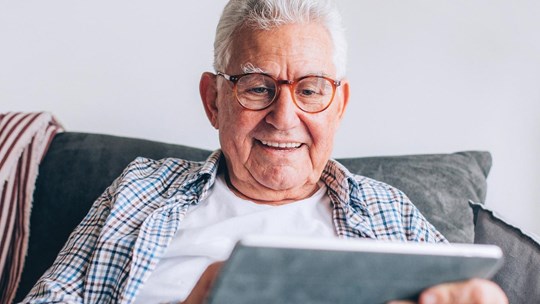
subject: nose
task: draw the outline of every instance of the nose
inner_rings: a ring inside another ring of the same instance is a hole
[[[300,111],[295,104],[292,95],[292,87],[288,84],[281,84],[281,88],[276,99],[269,108],[269,111],[265,118],[266,122],[270,124],[279,130],[289,130],[295,127],[300,123],[300,119],[297,113]]]

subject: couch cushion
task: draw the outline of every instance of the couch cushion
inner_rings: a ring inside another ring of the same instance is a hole
[[[417,155],[344,159],[338,160],[353,172],[385,182],[403,191],[434,226],[451,242],[472,243],[474,239],[473,212],[468,205],[468,200],[483,202],[486,196],[487,186],[486,179],[491,167],[491,155],[487,152],[470,151],[450,154]]]
[[[504,254],[504,262],[502,267],[492,279],[500,285],[507,295],[510,303],[516,304],[525,303],[532,303],[540,300],[540,245],[535,238],[527,234],[520,229],[509,224],[494,212],[489,210],[480,204],[470,203],[474,212],[475,230],[475,243],[482,244],[491,244],[498,245],[502,250]]]
[[[27,260],[17,295],[19,300],[24,296],[43,273],[52,263],[73,229],[82,219],[96,198],[101,194],[132,160],[139,156],[157,159],[168,157],[174,157],[202,161],[209,155],[210,151],[188,147],[144,140],[95,134],[66,132],[57,135],[41,165],[34,195],[34,205],[31,216],[31,230]],[[388,183],[404,191],[425,215],[449,240],[457,242],[473,242],[472,212],[467,204],[467,200],[484,201],[486,189],[486,178],[491,165],[491,156],[485,152],[464,152],[452,154],[361,158],[337,159],[353,172],[371,177]]]

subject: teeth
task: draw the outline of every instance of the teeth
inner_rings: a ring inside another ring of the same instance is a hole
[[[288,143],[279,143],[275,142],[261,141],[264,145],[277,148],[297,148],[301,146],[301,143],[290,142]]]

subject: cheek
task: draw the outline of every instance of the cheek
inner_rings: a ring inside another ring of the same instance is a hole
[[[240,159],[245,160],[249,154],[253,143],[252,134],[261,119],[257,117],[256,112],[244,111],[241,109],[234,109],[234,107],[229,107],[220,112],[220,128],[219,132],[221,147],[229,153],[234,153],[241,158]]]
[[[310,133],[311,138],[313,142],[309,152],[311,158],[314,163],[321,163],[314,166],[324,166],[326,162],[330,157],[333,149],[334,136],[338,126],[338,120],[329,118],[323,119],[316,121],[318,122],[313,121],[308,125],[308,129]]]
[[[332,118],[333,116],[327,117],[322,117],[316,120],[312,120],[306,125],[309,131],[313,141],[314,145],[321,148],[331,146],[333,145],[333,138],[336,131],[338,125],[337,120]]]

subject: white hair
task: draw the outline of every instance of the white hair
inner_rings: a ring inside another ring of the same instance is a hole
[[[214,45],[214,68],[218,71],[224,71],[232,57],[232,42],[237,31],[244,26],[257,30],[269,30],[287,24],[302,24],[314,22],[323,25],[328,31],[333,42],[333,59],[338,78],[345,77],[347,56],[347,43],[344,29],[341,22],[341,16],[333,0],[230,0],[225,7],[217,27]]]

